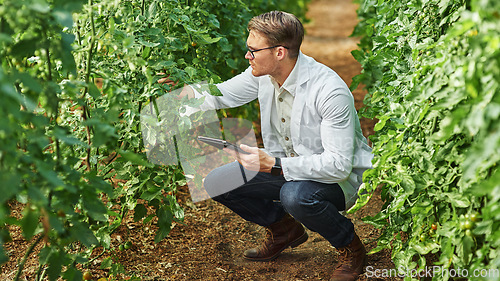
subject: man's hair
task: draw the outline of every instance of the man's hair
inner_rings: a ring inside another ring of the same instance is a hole
[[[302,24],[298,18],[294,15],[286,12],[278,11],[271,11],[252,18],[248,24],[248,31],[255,31],[265,36],[270,46],[280,45],[288,47],[290,57],[294,58],[298,56],[300,48],[304,35],[304,29]]]

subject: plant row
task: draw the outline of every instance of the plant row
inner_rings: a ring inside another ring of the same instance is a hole
[[[500,267],[500,211],[498,207],[500,187],[500,121],[500,2],[492,0],[474,1],[402,1],[366,0],[361,2],[358,12],[360,21],[353,35],[361,37],[360,49],[352,53],[363,66],[363,73],[356,77],[353,87],[364,85],[368,93],[362,113],[365,117],[378,119],[373,137],[374,167],[365,174],[366,189],[362,191],[358,208],[365,204],[376,189],[380,188],[384,205],[380,213],[365,220],[383,230],[374,252],[387,248],[392,249],[392,257],[397,269],[401,268],[406,281],[416,278],[404,274],[406,270],[420,270],[430,266],[440,266],[443,270],[433,275],[433,280],[447,280],[453,277],[463,277],[472,279],[499,280],[498,271]],[[469,274],[465,276],[453,275],[459,269],[466,269]]]

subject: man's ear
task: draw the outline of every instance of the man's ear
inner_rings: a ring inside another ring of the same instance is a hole
[[[277,47],[277,51],[276,56],[278,59],[278,60],[282,60],[286,58],[288,54],[287,55],[288,50],[286,48],[279,46],[281,47]]]

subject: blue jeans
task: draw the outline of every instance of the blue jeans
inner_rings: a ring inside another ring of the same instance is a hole
[[[253,222],[265,227],[281,220],[287,212],[309,229],[320,234],[336,248],[346,247],[354,239],[354,227],[351,221],[338,212],[345,209],[345,201],[343,192],[339,184],[328,184],[312,181],[286,181],[283,176],[273,176],[268,173],[258,172],[256,176],[247,181],[243,173],[244,169],[237,161],[213,170],[206,178],[204,182],[205,188],[209,194],[221,194],[216,190],[229,190],[228,186],[233,187],[239,186],[230,191],[212,198],[224,205],[246,220]]]

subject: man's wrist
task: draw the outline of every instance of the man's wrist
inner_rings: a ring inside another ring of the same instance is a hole
[[[271,174],[274,176],[280,176],[282,173],[281,159],[277,157],[276,156],[274,164],[271,169]]]

